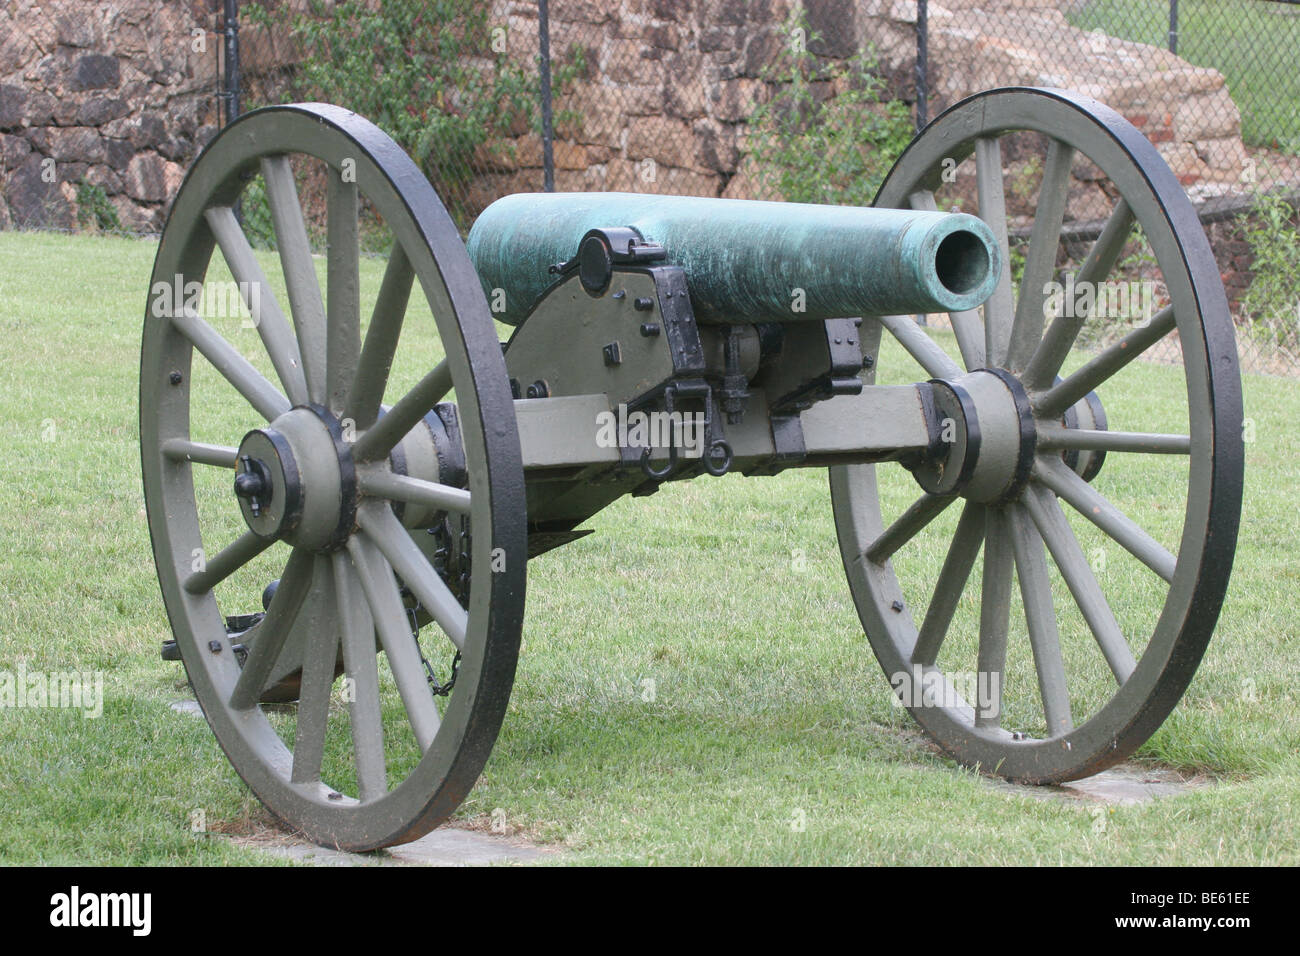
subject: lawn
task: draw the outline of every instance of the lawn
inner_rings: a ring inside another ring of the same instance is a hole
[[[1296,618],[1300,392],[1293,381],[1250,376],[1244,391],[1255,439],[1248,447],[1246,500],[1234,579],[1215,639],[1187,696],[1139,756],[1140,761],[1213,777],[1217,783],[1175,798],[1113,809],[1101,827],[1087,806],[1008,793],[937,754],[896,706],[857,622],[838,556],[824,472],[798,470],[773,479],[705,479],[618,503],[591,522],[598,533],[532,562],[522,660],[509,714],[486,773],[457,815],[462,824],[483,825],[498,808],[514,833],[567,850],[556,859],[585,863],[1297,864],[1300,860],[1300,733],[1294,678],[1300,671]],[[67,709],[0,709],[0,860],[6,863],[165,864],[262,863],[270,859],[210,832],[241,830],[262,815],[202,720],[171,709],[188,692],[180,666],[159,660],[158,648],[169,632],[152,565],[139,474],[136,416],[139,335],[155,243],[117,238],[0,233],[0,286],[6,361],[0,367],[0,413],[10,442],[3,465],[11,480],[0,503],[0,671],[103,671],[105,700],[98,719]],[[1129,403],[1158,411],[1180,385],[1176,368],[1137,364]],[[367,259],[362,280],[372,290],[384,263]],[[896,348],[882,353],[881,368],[903,375]],[[210,833],[191,832],[194,810],[203,810]]]
[[[1300,47],[1300,7],[1266,0],[1180,0],[1178,55],[1195,65],[1215,68],[1223,74],[1242,117],[1242,136],[1247,144],[1300,152],[1300,73],[1296,69],[1296,52]],[[1114,36],[1164,48],[1168,47],[1169,0],[1089,0],[1070,14],[1071,23],[1085,29],[1101,29]]]

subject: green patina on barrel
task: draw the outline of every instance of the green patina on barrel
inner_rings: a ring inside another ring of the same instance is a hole
[[[975,308],[992,293],[1003,263],[991,230],[980,220],[967,214],[624,193],[525,193],[506,196],[485,209],[469,232],[468,249],[490,301],[501,302],[494,290],[504,290],[504,308],[495,318],[517,325],[556,279],[548,267],[572,258],[589,229],[630,226],[667,249],[667,261],[684,267],[697,319],[708,322],[798,321],[854,316],[956,311]]]

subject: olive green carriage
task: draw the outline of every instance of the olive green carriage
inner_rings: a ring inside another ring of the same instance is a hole
[[[698,476],[826,467],[844,568],[863,629],[895,692],[936,743],[960,762],[1015,781],[1046,783],[1089,775],[1133,753],[1177,704],[1208,643],[1227,587],[1241,502],[1241,400],[1232,323],[1216,265],[1192,204],[1153,146],[1119,115],[1086,97],[1049,89],[1000,89],[960,102],[924,130],[897,161],[870,209],[623,194],[537,194],[505,197],[481,214],[465,244],[426,178],[386,135],[356,114],[321,104],[269,107],[235,121],[204,150],[176,197],[154,266],[141,360],[141,440],[146,502],[158,574],[177,649],[209,723],[240,776],[275,815],[319,842],[363,850],[414,839],[450,817],[478,779],[505,715],[521,637],[527,560],[584,535],[584,522],[614,500]],[[1070,288],[1100,287],[1139,268],[1159,306],[1083,355],[1104,310],[1053,294],[1060,245],[1080,229],[1064,220],[1075,168],[1112,199]],[[1152,423],[1132,359],[1175,347],[1180,400]],[[314,163],[324,184],[328,246],[318,279],[293,170]],[[261,180],[280,262],[268,277],[235,212],[242,194]],[[250,311],[245,329],[215,319],[176,291],[229,275]],[[1028,168],[1042,171],[1027,246],[1013,260],[1006,200]],[[377,294],[363,297],[359,269],[362,220],[382,222],[392,246]],[[949,211],[961,175],[971,183],[978,216]],[[399,347],[407,311],[432,313],[431,327],[406,330],[421,346]],[[916,314],[947,313],[952,334],[931,335]],[[407,388],[388,387],[403,362],[420,366]],[[877,360],[905,352],[921,370],[916,375]],[[1147,251],[1137,266],[1123,255],[1135,236]],[[347,733],[327,741],[331,706]],[[1107,600],[1118,576],[1126,582],[1123,605]],[[493,317],[515,327],[502,344]]]

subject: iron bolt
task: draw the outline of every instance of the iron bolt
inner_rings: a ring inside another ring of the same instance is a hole
[[[250,513],[255,518],[260,516],[262,507],[266,504],[271,491],[271,483],[269,473],[264,463],[247,455],[241,455],[238,463],[242,470],[235,476],[234,491],[237,496],[248,501]]]
[[[643,337],[657,337],[660,333],[660,327],[658,324],[650,323],[642,323],[640,327],[640,332]]]
[[[169,381],[173,386],[178,385],[182,382],[183,378],[182,374],[178,371],[172,371],[169,375]]]
[[[653,299],[646,297],[639,297],[634,300],[634,309],[641,311],[650,311],[653,307]]]
[[[547,384],[544,380],[538,380],[528,386],[524,395],[529,399],[545,398],[549,396],[549,388]]]
[[[212,653],[221,653],[222,649],[221,643],[217,640],[211,640],[208,645],[209,649]]]
[[[235,492],[238,496],[246,498],[255,498],[260,496],[264,490],[264,481],[260,475],[250,472],[244,472],[235,477]]]

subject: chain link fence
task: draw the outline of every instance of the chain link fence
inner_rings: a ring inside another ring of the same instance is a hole
[[[495,0],[240,0],[237,84],[222,95],[246,108],[294,99],[323,99],[352,107],[396,137],[427,173],[463,231],[490,202],[511,192],[608,190],[866,205],[917,126],[972,92],[1007,85],[1056,86],[1084,91],[1120,111],[1152,140],[1202,210],[1240,326],[1244,367],[1269,372],[1296,373],[1300,312],[1291,283],[1300,269],[1294,205],[1300,186],[1300,73],[1293,68],[1300,41],[1300,4],[1284,0],[888,0],[733,3],[726,0]],[[1105,186],[1077,168],[1070,195],[1062,270],[1074,268],[1114,203]],[[1010,151],[1006,173],[1013,242],[1028,235],[1040,171],[1030,149]],[[1135,282],[1150,272],[1151,258],[1138,234],[1122,259]],[[954,194],[947,205],[976,210],[975,198]]]
[[[1005,85],[1054,86],[1086,92],[1120,112],[1152,141],[1198,207],[1217,258],[1238,326],[1243,367],[1252,371],[1293,374],[1300,370],[1300,299],[1293,284],[1300,262],[1295,210],[1300,192],[1300,74],[1294,69],[1300,42],[1300,4],[1287,0],[942,0],[916,4],[918,52],[916,113],[930,117],[977,89]],[[1076,167],[1067,216],[1067,231],[1079,241],[1066,244],[1066,269],[1082,255],[1114,201],[1105,182],[1093,182]],[[1013,159],[1008,167],[1014,261],[1016,233],[1025,238],[1036,200],[1034,184],[1038,170],[1030,159]],[[1151,279],[1150,252],[1138,234],[1120,260],[1132,282]],[[1175,338],[1153,351],[1152,358],[1180,359]]]

